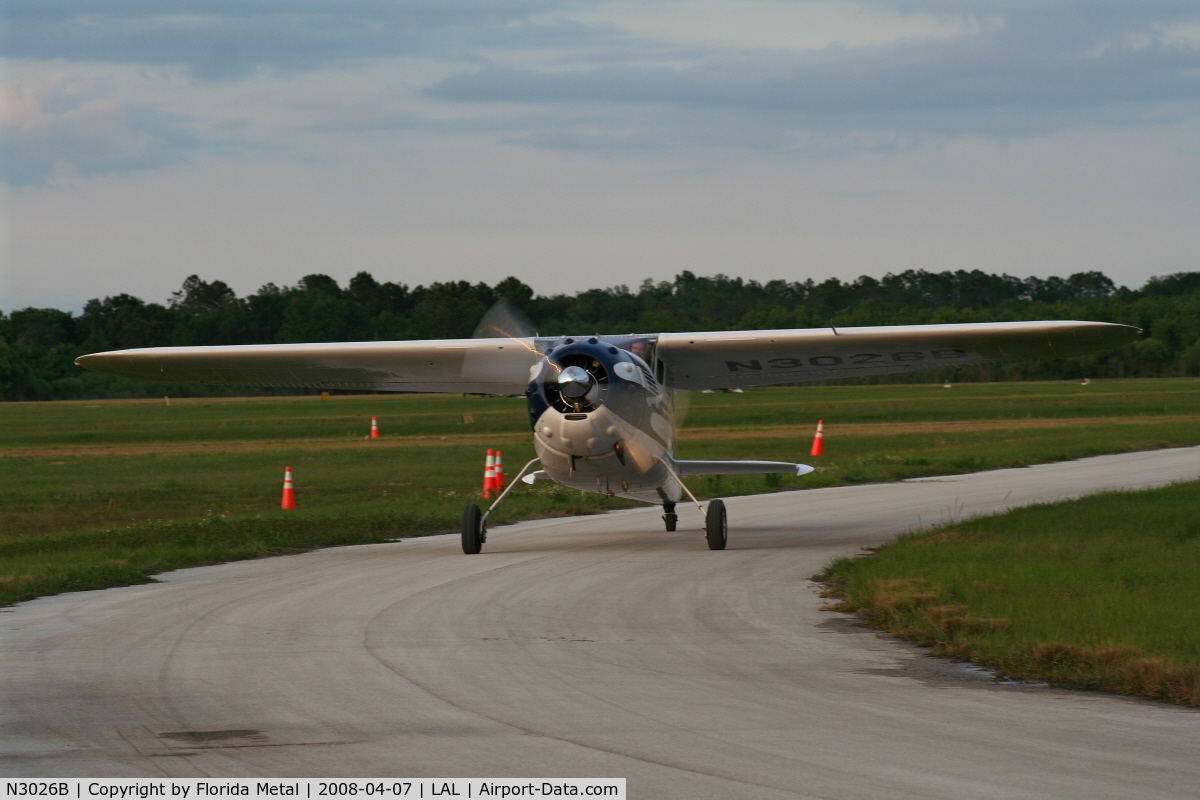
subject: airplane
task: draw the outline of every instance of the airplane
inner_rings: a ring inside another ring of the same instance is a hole
[[[547,479],[572,488],[662,505],[666,531],[677,529],[676,505],[686,493],[704,515],[707,547],[724,551],[728,540],[727,514],[720,498],[702,506],[681,479],[687,476],[776,473],[808,474],[813,467],[785,461],[689,461],[676,457],[676,393],[730,389],[977,365],[995,361],[1074,356],[1117,347],[1134,340],[1142,332],[1131,326],[1082,320],[899,326],[575,336],[506,335],[467,339],[145,348],[96,353],[79,357],[74,363],[89,370],[135,379],[237,386],[416,392],[454,392],[525,396],[536,454],[485,513],[473,502],[464,509],[461,531],[463,553],[478,554],[486,541],[487,519],[515,486]]]

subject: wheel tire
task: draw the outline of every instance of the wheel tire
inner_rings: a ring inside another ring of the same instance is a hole
[[[725,508],[723,501],[719,499],[713,499],[709,504],[706,516],[706,539],[710,550],[725,550],[727,542],[727,520]]]
[[[678,516],[674,513],[665,513],[663,516],[666,532],[676,532]]]
[[[472,503],[466,506],[462,518],[462,549],[465,554],[479,554],[484,540],[482,529],[482,516],[478,505]]]

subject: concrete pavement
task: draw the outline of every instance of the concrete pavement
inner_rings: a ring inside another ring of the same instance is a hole
[[[824,611],[809,578],[831,559],[930,524],[1113,488],[1135,488],[1200,477],[1200,447],[1111,456],[1029,468],[898,483],[730,498],[730,549],[707,551],[698,510],[681,506],[680,532],[664,533],[657,509],[531,522],[491,531],[482,555],[464,556],[454,535],[177,571],[156,584],[43,598],[0,613],[0,773],[12,777],[204,776],[409,777],[627,777],[630,798],[1195,798],[1200,790],[1200,712],[1142,701],[1034,686],[994,684],[974,670],[923,656],[911,647],[853,626],[845,615]]]

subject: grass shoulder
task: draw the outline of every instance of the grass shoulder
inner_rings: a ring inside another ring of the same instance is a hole
[[[1200,708],[1200,551],[1200,482],[1189,482],[1152,490],[1098,494],[1073,501],[1028,507],[997,516],[979,518],[904,537],[865,556],[838,559],[817,577],[840,610],[855,613],[868,625],[931,648],[933,653],[994,668],[1000,677],[1044,681],[1064,687],[1110,691]]]
[[[366,499],[329,503],[313,502],[310,509],[254,511],[239,509],[173,518],[132,520],[121,526],[77,529],[63,528],[0,538],[0,607],[52,594],[151,583],[156,575],[176,569],[303,552],[320,548],[388,542],[419,536],[457,532],[464,504],[480,500],[477,493],[441,490],[420,499],[415,492],[394,500]],[[632,506],[632,502],[551,486],[532,489],[501,508],[489,524],[500,525],[530,519],[591,514]]]

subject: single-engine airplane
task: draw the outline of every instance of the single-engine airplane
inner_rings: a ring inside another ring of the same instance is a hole
[[[688,490],[681,478],[698,475],[812,472],[812,466],[770,461],[701,461],[677,459],[675,443],[675,393],[727,389],[976,365],[992,361],[1072,356],[1121,346],[1141,333],[1134,327],[1102,322],[1042,321],[905,326],[706,332],[608,336],[509,336],[448,340],[146,348],[82,355],[75,363],[90,370],[137,379],[243,386],[389,391],[525,394],[537,457],[530,461],[484,514],[475,503],[465,508],[462,525],[463,552],[477,554],[486,540],[486,519],[519,481],[552,480],[570,487],[662,505],[666,530],[677,528],[676,504]],[[708,548],[723,551],[728,540],[724,502],[715,498],[703,511]]]

